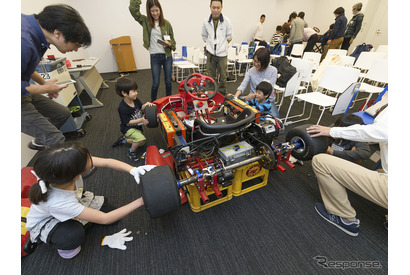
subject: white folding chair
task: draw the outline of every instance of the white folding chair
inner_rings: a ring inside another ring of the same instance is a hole
[[[227,63],[227,74],[228,76],[231,72],[234,77],[234,79],[232,80],[227,81],[229,82],[236,82],[237,80],[236,61],[236,48],[230,47],[228,48]]]
[[[370,68],[364,79],[361,84],[360,91],[363,92],[370,93],[366,100],[365,107],[373,94],[377,94],[381,93],[388,82],[388,59],[382,59],[375,62]]]
[[[301,58],[303,54],[304,46],[303,44],[294,44],[292,48],[292,50],[290,54],[290,57],[293,58],[298,57],[296,58]]]
[[[347,90],[347,91],[343,93],[338,97],[336,102],[333,108],[332,115],[333,116],[341,114],[346,114],[356,94],[360,92],[360,87],[361,83],[360,82],[356,82],[351,84],[351,85]]]
[[[388,53],[388,45],[379,45],[376,50],[375,52],[385,53],[387,57]]]
[[[308,60],[313,62],[314,63],[313,70],[314,72],[318,67],[320,63],[321,55],[321,54],[317,52],[305,52],[303,55],[302,59]]]
[[[289,119],[302,116],[305,111],[306,103],[304,103],[302,113],[298,115],[290,116],[289,118],[290,109],[293,104],[296,93],[303,93],[304,91],[308,92],[308,88],[310,81],[314,64],[310,61],[297,58],[293,58],[290,64],[297,69],[297,73],[288,82],[283,92],[283,96],[279,105],[279,111],[283,103],[285,97],[291,96],[291,101],[285,118],[284,120],[286,124],[288,118]],[[297,74],[297,80],[293,79]]]
[[[253,61],[253,59],[249,59],[248,56],[249,49],[249,45],[245,44],[242,44],[240,48],[240,50],[238,54],[238,58],[237,62],[239,65],[239,70],[238,75],[242,76],[244,75],[246,75],[241,73],[241,69],[243,64],[247,65],[246,66],[245,74],[248,71]]]
[[[192,64],[193,60],[194,48],[192,47],[187,47],[187,61],[191,62]]]
[[[296,72],[288,82],[284,90],[283,95],[280,102],[278,110],[280,110],[281,107],[285,98],[290,96],[291,97],[290,102],[290,104],[288,108],[287,113],[284,119],[283,118],[280,120],[284,121],[284,125],[287,125],[287,119],[296,117],[301,115],[297,115],[289,117],[290,110],[294,102],[295,98],[295,96],[298,92],[301,86],[300,85],[302,77],[302,76],[301,72]],[[305,104],[304,107],[305,109]]]
[[[318,85],[318,86],[314,92],[299,94],[295,95],[295,97],[301,100],[312,104],[310,112],[308,117],[297,121],[291,122],[293,123],[310,119],[314,105],[317,105],[322,111],[317,123],[319,123],[322,117],[325,110],[331,108],[335,105],[338,95],[346,91],[347,88],[353,83],[357,82],[359,76],[360,70],[343,66],[329,65],[326,69]],[[320,89],[325,90],[328,92],[333,92],[337,94],[335,96],[331,96],[318,91]],[[305,113],[303,112],[300,116],[301,116]]]
[[[308,89],[312,75],[313,68],[315,64],[312,61],[303,59],[295,58],[291,60],[291,65],[295,67],[297,71],[301,73],[301,86],[298,90],[304,90],[308,91]]]
[[[283,93],[283,96],[282,96],[278,106],[279,111],[283,103],[285,97],[287,97],[296,93],[299,91],[299,88],[304,88],[300,86],[301,80],[302,77],[300,72],[297,71],[288,81],[285,87],[280,87],[275,84],[274,87],[276,97],[278,97],[278,93]]]
[[[195,70],[198,70],[198,66],[190,62],[186,61],[183,61],[177,65],[176,68],[176,81],[179,82],[183,80],[185,75],[184,72],[186,70],[192,70],[192,72],[195,72]]]
[[[377,61],[381,59],[385,59],[386,58],[386,54],[382,52],[362,52],[357,59],[353,67],[357,68],[361,70],[360,78],[364,78],[365,77],[367,72],[373,64]]]
[[[186,59],[188,60],[179,62],[176,65],[176,81],[179,82],[183,80],[185,75],[184,72],[186,70],[190,71],[191,70],[193,72],[199,68],[198,66],[192,63],[193,61],[194,48],[192,47],[186,47],[186,52],[187,54]]]
[[[327,53],[325,58],[329,57],[333,54],[337,54],[342,57],[347,55],[347,50],[341,49],[329,49]]]
[[[255,47],[255,51],[254,51],[255,53],[258,49],[262,48],[265,48],[265,46],[259,46],[259,45]]]
[[[320,89],[324,94],[331,93],[336,93],[336,95],[342,93],[352,82],[357,82],[360,72],[360,70],[353,68],[337,65],[331,65],[327,66],[319,83],[314,92],[319,92]]]
[[[339,65],[349,67],[353,67],[353,65],[355,61],[355,57],[351,56],[343,56],[341,60],[341,64]]]
[[[192,63],[197,66],[198,66],[198,73],[200,73],[204,74],[205,68],[205,57],[203,51],[202,52],[200,48],[194,48],[192,58]]]

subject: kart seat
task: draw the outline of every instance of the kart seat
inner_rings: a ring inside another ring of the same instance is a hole
[[[216,134],[230,131],[241,128],[254,121],[255,117],[255,113],[249,108],[245,108],[241,113],[236,119],[230,116],[222,117],[217,118],[216,122],[212,124],[209,124],[198,118],[195,119],[195,123],[199,126],[201,131],[206,134]]]

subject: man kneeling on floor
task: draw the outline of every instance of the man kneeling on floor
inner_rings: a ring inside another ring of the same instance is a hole
[[[346,160],[326,154],[319,154],[314,157],[312,161],[312,166],[318,180],[319,187],[323,203],[316,203],[315,207],[320,216],[346,233],[352,236],[358,236],[360,222],[356,217],[356,211],[351,205],[347,195],[346,188],[375,203],[387,209],[388,207],[388,107],[380,111],[375,118],[374,123],[369,125],[360,125],[358,124],[347,127],[326,127],[318,125],[311,126],[306,130],[312,137],[323,136],[330,136],[334,138],[341,138],[355,141],[378,142],[380,147],[381,162],[384,173],[369,169]]]

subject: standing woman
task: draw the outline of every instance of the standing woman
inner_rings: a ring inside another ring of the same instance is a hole
[[[172,53],[171,51],[176,49],[176,43],[174,37],[173,30],[170,22],[164,19],[162,8],[158,0],[147,0],[146,7],[146,12],[147,16],[141,14],[140,11],[141,0],[130,0],[129,11],[134,18],[143,28],[143,45],[148,51],[149,49],[151,67],[153,82],[151,90],[151,102],[155,101],[160,82],[161,66],[163,67],[166,90],[166,96],[171,95],[172,89],[171,75],[172,73]],[[158,43],[158,39],[165,41],[165,45]]]

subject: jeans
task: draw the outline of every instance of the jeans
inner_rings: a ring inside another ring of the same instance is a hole
[[[71,114],[68,108],[40,94],[34,94],[32,95],[26,95],[21,97],[21,131],[26,134],[34,137],[38,143],[45,145],[47,147],[57,143],[62,143],[65,141],[65,137],[59,129],[60,129],[69,118]]]
[[[164,78],[166,90],[166,96],[171,95],[172,91],[172,84],[171,80],[172,70],[172,56],[166,57],[166,54],[151,54],[150,57],[152,77],[153,81],[151,91],[151,102],[155,101],[157,97],[157,94],[160,83],[161,67],[162,66],[164,70]]]

